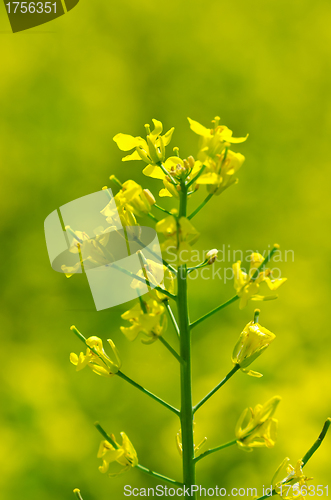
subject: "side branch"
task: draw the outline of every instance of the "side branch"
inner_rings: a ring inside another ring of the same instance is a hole
[[[191,322],[190,328],[192,329],[203,321],[211,316],[217,312],[223,309],[234,302],[240,298],[238,297],[240,296],[236,295],[224,303],[214,309],[205,315],[201,317],[197,320],[192,323]]]
[[[213,197],[214,193],[210,193],[204,200],[197,208],[197,209],[192,212],[188,217],[189,220],[191,220],[200,210],[204,208],[204,207],[212,197]]]
[[[235,440],[229,442],[214,448],[208,450],[203,453],[194,459],[195,462],[197,462],[202,459],[211,454],[226,448],[235,445],[237,442],[236,438]]]
[[[183,359],[172,347],[163,337],[164,336],[159,336],[158,338],[160,341],[169,351],[180,363],[183,363],[184,361]]]
[[[117,375],[124,380],[129,383],[136,388],[168,409],[174,413],[178,416],[180,416],[180,411],[160,398],[137,383],[120,371],[119,371],[115,374]]]
[[[219,384],[202,399],[198,404],[193,407],[193,413],[194,413],[207,401],[228,381],[239,369],[240,367],[239,365],[235,365],[234,367]]]
[[[304,467],[306,464],[312,456],[317,450],[320,446],[326,435],[331,424],[331,418],[328,418],[325,422],[322,430],[318,438],[313,445],[308,451],[305,455],[302,460],[303,464]]]
[[[173,485],[176,486],[182,487],[183,485],[183,483],[178,482],[161,474],[151,470],[139,464],[138,464],[134,467],[153,477],[160,479]]]

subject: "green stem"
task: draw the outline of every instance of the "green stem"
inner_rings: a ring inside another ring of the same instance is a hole
[[[214,309],[205,315],[201,317],[190,325],[191,329],[198,325],[199,324],[203,321],[211,316],[217,312],[223,309],[234,302],[240,298],[238,297],[240,296],[236,295],[224,303]]]
[[[153,206],[163,212],[168,214],[169,215],[174,215],[171,212],[167,210],[155,203]]]
[[[165,476],[159,473],[153,471],[139,464],[138,464],[134,467],[153,477],[160,479],[173,485],[176,486],[182,487],[184,485],[183,484]]]
[[[210,193],[199,206],[198,206],[196,210],[189,215],[188,218],[190,220],[207,204],[209,200],[213,197],[214,193]]]
[[[151,213],[146,214],[155,222],[159,222],[159,219],[158,219]]]
[[[123,373],[119,371],[115,374],[117,375],[124,380],[129,383],[136,388],[168,409],[174,413],[178,416],[180,416],[180,414],[179,410],[174,407],[163,400],[134,381],[128,377]]]
[[[207,260],[194,267],[188,268],[188,274],[189,274],[194,271],[197,270],[201,269],[207,266],[208,265],[209,265]]]
[[[180,363],[183,363],[183,359],[181,357],[171,346],[163,337],[164,336],[160,336],[158,337],[161,342],[169,351]]]
[[[317,450],[320,446],[326,435],[329,428],[331,424],[331,418],[328,418],[325,422],[322,430],[318,438],[313,445],[308,451],[305,455],[302,460],[303,464],[304,467],[306,464],[312,456]]]
[[[180,336],[180,355],[184,361],[181,365],[181,409],[180,416],[181,420],[182,448],[183,483],[187,487],[191,488],[195,483],[194,443],[193,430],[192,386],[191,375],[191,346],[190,327],[188,311],[187,286],[187,270],[186,265],[180,265],[178,271],[178,291],[177,300],[179,324]],[[179,217],[186,217],[187,197],[187,187],[182,182],[180,194],[180,198]],[[196,499],[195,492],[192,499]]]
[[[239,365],[235,365],[234,367],[219,384],[202,399],[198,404],[194,406],[193,410],[193,414],[194,413],[207,401],[228,381],[239,369]]]
[[[128,255],[131,255],[131,251],[129,242],[127,232],[126,226],[123,225],[123,231],[125,239]]]
[[[160,162],[156,164],[162,169],[162,170],[166,176],[168,178],[169,178],[171,183],[175,186],[177,186],[177,184],[176,182],[170,174],[163,165],[162,162]]]
[[[176,319],[170,306],[168,300],[164,301],[164,303],[167,310],[171,320],[176,332],[178,337],[180,337],[180,332],[179,327],[177,323]]]
[[[96,428],[105,439],[107,441],[116,449],[120,448],[119,447],[117,444],[108,434],[101,426],[98,422],[94,422],[96,423],[94,424]]]
[[[188,182],[186,186],[187,186],[188,189],[202,174],[206,167],[206,165],[203,165],[200,170],[195,176],[195,177]]]
[[[231,441],[219,446],[208,450],[203,453],[197,457],[195,459],[195,463],[209,455],[216,452],[224,449],[231,446],[235,445],[237,442],[236,438],[235,440]]]

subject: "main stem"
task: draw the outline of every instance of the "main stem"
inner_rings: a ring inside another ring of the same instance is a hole
[[[181,412],[180,416],[181,422],[182,448],[183,482],[185,486],[191,488],[195,483],[194,443],[193,432],[193,418],[192,395],[191,370],[191,344],[187,294],[187,266],[185,264],[178,267],[178,294],[177,299],[180,336],[180,355],[183,360],[181,364]],[[187,199],[187,188],[183,182],[181,186],[180,197],[179,217],[186,217]],[[196,495],[194,492],[191,498],[196,499]]]

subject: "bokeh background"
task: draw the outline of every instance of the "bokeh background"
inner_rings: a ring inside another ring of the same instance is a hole
[[[0,9],[1,70],[0,89],[1,240],[3,249],[1,277],[1,390],[0,497],[7,500],[72,499],[72,489],[79,486],[85,500],[122,499],[124,484],[140,487],[156,486],[157,481],[135,470],[112,480],[99,472],[96,455],[100,438],[92,423],[98,419],[109,432],[126,431],[137,449],[141,463],[180,480],[180,459],[174,441],[179,426],[175,417],[116,377],[110,380],[95,376],[89,369],[77,374],[69,361],[69,352],[79,352],[82,347],[68,328],[74,323],[86,336],[112,337],[121,353],[125,373],[172,403],[178,405],[178,366],[161,344],[129,343],[119,330],[125,305],[96,313],[84,275],[68,279],[50,269],[42,225],[47,215],[62,204],[100,189],[114,173],[122,180],[132,178],[157,193],[158,183],[141,175],[141,163],[123,163],[112,137],[119,132],[143,134],[143,125],[154,117],[163,121],[165,128],[176,127],[172,146],[180,145],[182,157],[197,152],[197,137],[188,129],[187,115],[207,125],[217,113],[238,137],[249,132],[249,140],[235,149],[247,157],[239,174],[240,182],[215,199],[194,220],[202,235],[196,248],[205,249],[230,245],[234,249],[262,251],[277,241],[284,250],[294,250],[295,259],[281,264],[283,275],[289,277],[277,301],[261,303],[261,323],[277,335],[276,341],[253,366],[265,375],[260,381],[239,373],[196,414],[196,439],[207,436],[210,447],[232,439],[235,424],[244,407],[264,402],[277,393],[283,398],[279,411],[279,437],[275,449],[259,449],[249,455],[234,447],[198,463],[197,482],[207,486],[252,487],[269,484],[275,469],[286,455],[294,462],[311,446],[331,412],[330,377],[330,251],[331,5],[327,0],[214,1],[82,1],[70,13],[47,25],[12,35],[3,4]],[[229,371],[231,350],[242,328],[251,319],[255,302],[240,312],[236,303],[194,330],[194,401],[198,400]],[[193,320],[232,295],[232,284],[213,280],[190,283],[190,307]],[[329,485],[331,434],[307,467],[307,474],[315,477],[315,485]],[[195,207],[205,194],[201,190],[190,206]],[[170,327],[166,338],[176,346],[175,336]]]

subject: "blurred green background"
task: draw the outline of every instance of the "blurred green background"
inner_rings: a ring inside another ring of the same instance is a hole
[[[253,366],[265,375],[260,381],[239,373],[196,414],[196,439],[206,436],[211,447],[233,438],[234,425],[243,409],[279,394],[284,398],[279,409],[279,438],[274,450],[262,449],[246,454],[234,446],[197,464],[197,482],[206,486],[245,487],[268,485],[276,468],[286,455],[294,462],[311,446],[331,412],[330,377],[330,250],[331,6],[329,1],[286,0],[254,1],[145,1],[81,1],[73,11],[51,23],[13,36],[2,5],[0,29],[1,33],[0,128],[2,277],[0,310],[2,337],[1,387],[0,490],[3,500],[73,499],[72,489],[79,486],[85,500],[122,499],[124,484],[140,487],[155,486],[158,482],[136,470],[112,480],[99,472],[96,455],[100,439],[92,423],[97,419],[110,432],[125,431],[136,447],[141,463],[180,480],[180,459],[174,442],[179,422],[169,412],[115,377],[109,380],[97,376],[87,369],[78,374],[69,362],[69,352],[79,352],[82,347],[68,328],[74,323],[86,336],[112,337],[121,352],[124,372],[173,404],[178,405],[178,366],[161,344],[145,346],[138,341],[130,344],[118,329],[126,305],[96,313],[84,275],[68,279],[50,269],[42,224],[47,215],[62,204],[100,189],[114,172],[122,181],[130,177],[157,192],[159,182],[143,177],[140,162],[124,163],[112,137],[119,132],[143,135],[143,125],[154,117],[163,121],[166,129],[176,126],[172,146],[180,145],[182,157],[197,152],[197,137],[188,129],[187,115],[207,125],[217,113],[237,137],[249,133],[249,140],[233,150],[242,152],[247,160],[239,173],[240,183],[226,191],[193,220],[202,234],[196,248],[207,249],[229,245],[234,249],[262,251],[275,242],[295,252],[295,261],[282,264],[283,275],[288,277],[277,301],[261,303],[261,323],[277,335],[276,341]],[[255,302],[240,312],[236,303],[194,330],[194,398],[196,402],[231,369],[231,351],[242,328],[251,318]],[[190,283],[190,307],[193,320],[233,295],[232,283],[210,280]],[[315,478],[314,485],[328,485],[331,434],[307,467],[307,474]],[[175,336],[170,327],[166,338],[176,346]],[[202,188],[192,206],[203,197]]]

